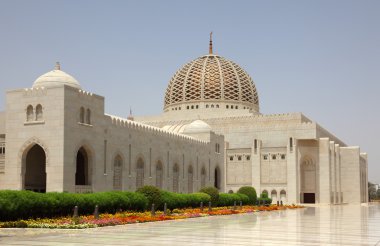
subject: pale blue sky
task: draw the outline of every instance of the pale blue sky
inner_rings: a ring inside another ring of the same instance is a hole
[[[159,114],[162,110],[164,92],[172,74],[185,63],[207,53],[209,32],[214,31],[214,52],[240,64],[253,78],[259,93],[261,112],[265,114],[274,113],[301,112],[316,121],[350,145],[360,145],[362,150],[369,153],[369,180],[380,184],[380,166],[379,135],[380,117],[378,113],[380,86],[380,1],[331,1],[133,1],[46,1],[34,1],[0,0],[0,111],[5,109],[4,91],[11,89],[29,87],[38,76],[53,69],[55,61],[60,61],[63,70],[74,76],[86,90],[106,97],[106,112],[126,117],[131,105],[135,115]]]

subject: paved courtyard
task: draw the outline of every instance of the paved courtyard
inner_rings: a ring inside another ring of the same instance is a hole
[[[136,224],[80,230],[32,229],[0,229],[0,245],[130,245],[258,245],[380,245],[380,204],[366,206],[355,205],[323,206],[292,210],[252,213],[240,215],[208,217],[176,221]]]

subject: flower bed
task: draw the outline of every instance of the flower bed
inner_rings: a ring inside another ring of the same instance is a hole
[[[290,205],[280,206],[273,205],[269,206],[244,206],[240,209],[238,206],[236,210],[226,207],[220,207],[214,208],[209,212],[207,207],[202,212],[199,208],[179,209],[174,209],[165,216],[163,212],[157,211],[155,216],[151,216],[151,212],[119,212],[115,214],[101,214],[97,220],[93,215],[81,216],[76,218],[68,217],[63,217],[51,219],[33,219],[23,220],[4,222],[0,222],[0,228],[49,228],[72,229],[79,229],[109,226],[149,222],[171,220],[192,218],[219,215],[226,215],[257,212],[262,211],[284,210],[287,209],[302,208],[302,206],[294,205]]]

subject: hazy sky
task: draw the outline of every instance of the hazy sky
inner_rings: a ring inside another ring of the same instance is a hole
[[[35,79],[42,74],[53,69],[55,61],[60,61],[63,70],[74,76],[85,90],[104,96],[106,100],[106,112],[126,117],[131,106],[135,115],[159,114],[162,110],[164,93],[171,76],[184,64],[208,52],[209,31],[214,31],[214,52],[234,61],[243,67],[253,78],[259,93],[261,112],[265,114],[295,112],[302,112],[350,145],[360,145],[361,151],[369,153],[369,181],[380,183],[380,153],[379,149],[380,105],[380,1],[333,1],[168,1],[66,1],[34,1],[0,0],[0,111],[5,109],[5,91],[18,88],[31,87]]]

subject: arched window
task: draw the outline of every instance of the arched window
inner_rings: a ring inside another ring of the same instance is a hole
[[[121,159],[120,155],[117,155],[114,160],[114,167],[113,184],[113,189],[116,190],[122,190],[122,157]]]
[[[161,190],[163,186],[163,166],[161,162],[162,161],[158,161],[156,165],[156,187],[160,188]]]
[[[140,157],[137,162],[136,169],[136,190],[144,185],[144,162]]]
[[[173,168],[173,192],[179,192],[179,167],[177,163],[176,163]]]
[[[219,105],[217,103],[216,108],[219,108]]]
[[[85,115],[85,110],[82,106],[80,109],[80,123],[84,123]]]
[[[209,108],[209,105],[207,103],[206,108]]]
[[[188,169],[188,193],[192,193],[193,191],[193,168],[191,164]]]
[[[89,109],[87,109],[86,116],[86,124],[91,124],[91,110]]]
[[[205,187],[206,183],[206,170],[204,166],[203,166],[201,170],[201,188]]]
[[[36,107],[36,120],[38,121],[42,121],[43,117],[43,112],[41,104],[38,104]]]
[[[34,120],[34,116],[33,107],[34,106],[30,105],[27,107],[27,113],[26,111],[27,117],[27,121],[32,121]]]

